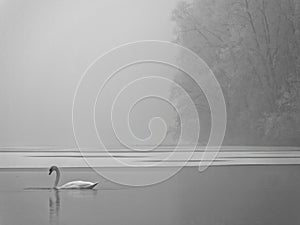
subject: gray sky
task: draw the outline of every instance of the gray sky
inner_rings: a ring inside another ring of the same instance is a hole
[[[92,60],[106,51],[123,43],[144,39],[174,40],[173,32],[174,26],[170,19],[172,11],[176,5],[177,0],[121,0],[115,1],[107,0],[95,1],[53,0],[49,1],[35,0],[24,1],[18,0],[1,0],[0,5],[0,99],[1,106],[0,117],[0,145],[74,145],[71,118],[72,100],[77,83],[83,72]],[[148,104],[152,107],[138,107],[134,114],[138,122],[133,127],[141,136],[146,135],[147,118],[160,111],[168,118],[169,108],[153,100]],[[115,144],[116,140],[108,130],[105,135],[106,143]],[[166,74],[171,72],[165,69]]]

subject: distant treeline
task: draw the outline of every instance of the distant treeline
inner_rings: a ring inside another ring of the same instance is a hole
[[[300,145],[300,4],[299,0],[196,0],[186,2],[182,0],[173,11],[172,19],[176,24],[176,34],[178,43],[191,49],[204,59],[216,76],[222,88],[226,102],[228,120],[224,144],[255,145]],[[175,80],[186,89],[196,104],[200,116],[201,128],[200,142],[206,142],[210,132],[210,110],[204,94],[194,82],[187,76],[178,73]],[[185,101],[178,96],[178,91],[174,88],[171,93],[171,97],[178,100],[178,108],[183,110],[185,117],[180,119],[192,124],[194,118],[189,118],[189,111],[185,109]],[[179,132],[180,128],[176,126],[171,130],[176,138]]]

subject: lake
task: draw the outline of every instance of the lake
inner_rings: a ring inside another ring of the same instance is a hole
[[[16,162],[23,153],[24,161],[20,163],[24,168],[13,167],[13,161],[6,160],[7,168],[0,169],[0,225],[69,224],[105,224],[140,225],[144,224],[167,225],[192,225],[196,224],[215,225],[265,225],[300,224],[300,167],[297,160],[297,150],[288,148],[284,151],[274,148],[272,149],[260,149],[260,152],[233,150],[234,154],[221,153],[218,158],[226,158],[234,161],[223,161],[219,164],[215,163],[203,172],[199,172],[197,166],[189,164],[172,177],[163,182],[153,185],[142,187],[133,187],[117,184],[102,177],[90,168],[81,166],[73,167],[74,163],[71,159],[67,165],[61,169],[62,174],[61,183],[79,179],[101,182],[94,190],[52,190],[54,176],[48,176],[48,166],[53,163],[60,164],[61,156],[66,158],[68,154],[77,161],[76,152],[68,152],[49,150],[43,153],[37,149],[17,150],[13,153],[4,150],[0,153],[8,159],[15,157]],[[156,173],[164,173],[175,165],[166,163],[166,167],[156,168],[135,168],[103,167],[103,172],[133,176],[141,174],[147,174],[154,169]],[[37,168],[30,168],[29,164],[37,160]],[[42,157],[45,155],[50,155],[55,157]],[[257,158],[256,164],[253,158]],[[96,154],[92,152],[88,154]]]

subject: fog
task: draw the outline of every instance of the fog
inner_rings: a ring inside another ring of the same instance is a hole
[[[146,39],[155,39],[171,41],[175,38],[173,33],[174,25],[171,21],[171,13],[176,5],[176,0],[152,1],[147,0],[95,1],[42,1],[38,0],[22,1],[0,1],[0,34],[0,101],[1,105],[0,118],[0,144],[4,146],[33,145],[62,145],[75,146],[72,128],[72,102],[76,86],[85,69],[95,58],[114,47],[129,42]],[[169,119],[170,107],[154,100],[149,102],[148,107],[138,107],[134,115],[138,122],[132,124],[133,130],[137,130],[141,136],[147,136],[147,120],[156,113],[161,112]],[[119,145],[112,132],[106,132],[104,137],[109,146]],[[105,123],[106,119],[99,117],[99,122],[104,130],[110,125]]]

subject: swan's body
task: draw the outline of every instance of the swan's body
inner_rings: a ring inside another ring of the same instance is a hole
[[[60,172],[58,168],[59,167],[53,166],[49,169],[49,176],[54,170],[56,173],[56,179],[54,185],[54,189],[93,189],[98,183],[97,181],[96,183],[85,181],[75,181],[69,182],[63,185],[59,186],[58,185],[60,177]]]
[[[96,181],[96,183],[85,181],[71,181],[73,182],[69,182],[63,185],[58,187],[58,189],[91,189],[95,187],[98,183]]]

